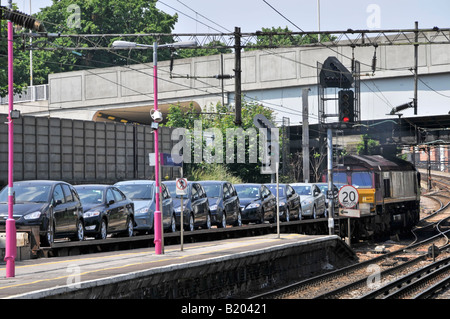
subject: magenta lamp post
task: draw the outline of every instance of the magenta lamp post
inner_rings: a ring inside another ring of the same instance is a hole
[[[154,214],[154,235],[155,253],[158,255],[162,254],[162,245],[163,241],[162,234],[163,234],[162,227],[162,214],[160,210],[160,205],[161,181],[159,167],[160,169],[159,134],[157,127],[154,127],[155,141],[154,140],[155,158],[155,173],[156,195],[156,202],[155,204],[156,208]],[[133,48],[138,46],[143,47],[153,47],[153,75],[154,97],[154,109],[150,113],[153,120],[157,123],[162,122],[162,116],[158,106],[158,84],[157,61],[157,54],[158,46],[157,42],[154,42],[153,46],[149,45],[134,43],[136,42],[120,41],[113,41],[112,48],[125,49]],[[165,44],[158,47],[160,48],[184,48],[197,46],[196,41],[188,41],[186,42],[179,42],[171,44]]]
[[[15,221],[13,217],[13,206],[14,202],[13,183],[14,150],[13,125],[13,120],[12,116],[13,108],[13,33],[13,25],[11,21],[8,21],[8,102],[9,106],[8,121],[8,218],[6,221],[6,247],[5,251],[6,271],[6,278],[15,277],[15,260],[17,251],[16,244],[16,230]],[[10,7],[12,10],[12,5],[10,0]]]

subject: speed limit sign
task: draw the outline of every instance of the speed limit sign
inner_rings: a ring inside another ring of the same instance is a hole
[[[359,201],[359,195],[358,190],[354,187],[350,185],[346,185],[348,186],[343,186],[340,190],[338,196],[339,203],[345,208],[346,208],[350,209],[355,208]]]

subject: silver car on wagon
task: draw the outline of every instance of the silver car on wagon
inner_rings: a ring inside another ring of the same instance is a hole
[[[321,191],[319,187],[314,183],[293,183],[295,184],[290,184],[295,191],[300,195],[302,211],[302,217],[309,217],[315,219],[319,216],[323,216],[326,217],[326,196]]]

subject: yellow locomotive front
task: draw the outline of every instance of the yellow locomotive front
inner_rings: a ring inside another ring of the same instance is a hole
[[[340,186],[345,185],[351,185],[358,190],[359,198],[358,206],[352,212],[354,228],[354,237],[360,238],[381,237],[385,238],[394,234],[408,232],[419,222],[420,202],[420,175],[411,163],[398,159],[387,159],[381,156],[361,156],[352,155],[344,157],[344,165],[334,167],[333,183]],[[347,210],[341,208],[340,211],[346,215]]]

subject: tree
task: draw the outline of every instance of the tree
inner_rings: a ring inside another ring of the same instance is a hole
[[[8,44],[7,40],[8,38],[8,29],[6,20],[0,20],[0,65],[4,66],[0,70],[0,96],[3,97],[7,96],[8,92],[8,52],[7,48]],[[20,44],[16,40],[14,43],[13,55],[14,59],[14,93],[18,94],[22,92],[23,88],[27,86],[28,81],[29,77],[29,68],[24,60],[24,53],[20,49]],[[17,7],[14,3],[13,9],[17,9]]]
[[[292,34],[292,31],[285,27],[284,29],[280,27],[277,28],[274,27],[270,28],[262,28],[262,33],[268,33],[265,35],[262,34],[257,36],[257,40],[254,46],[276,47],[283,46],[297,46],[314,43],[318,43],[318,35],[306,35]],[[322,36],[321,42],[327,42],[336,37]],[[256,50],[258,48],[250,48],[245,49],[248,51],[252,50]],[[278,34],[283,33],[285,34]]]
[[[357,148],[357,154],[360,155],[374,155],[378,153],[379,153],[379,147],[380,143],[377,141],[370,138],[369,135],[365,134],[361,136],[361,141],[358,143]]]
[[[178,18],[177,14],[172,16],[163,12],[156,8],[156,0],[129,0],[125,1],[119,0],[53,0],[53,4],[37,14],[37,18],[45,23],[48,32],[68,34],[110,34],[171,33]],[[131,63],[146,63],[152,61],[152,54],[147,51],[136,50],[112,52],[101,50],[88,51],[81,56],[61,50],[41,53],[46,60],[61,61],[65,64],[54,66],[51,71],[63,72],[72,70],[77,66],[109,67]],[[144,37],[135,39],[127,38],[126,41],[134,41],[142,43],[152,44],[156,40],[161,43],[169,43],[173,42],[172,36],[166,36],[159,39]],[[54,41],[56,47],[64,47],[75,46],[77,38],[61,38]],[[101,46],[110,46],[112,42],[121,38],[108,38],[107,42],[101,42]],[[158,58],[162,60],[169,58],[169,53],[164,50],[160,54]],[[73,16],[78,8],[80,16]],[[88,46],[96,46],[96,43],[92,43]],[[74,23],[73,18],[80,20]]]
[[[184,110],[178,105],[170,106],[166,126],[184,128],[188,130],[192,133],[194,130],[195,121],[201,121],[202,130],[217,129],[221,132],[223,149],[227,144],[227,129],[237,129],[234,112],[230,112],[227,106],[224,106],[219,103],[211,109],[201,113],[197,113],[191,108]],[[239,164],[235,159],[234,163],[227,163],[226,154],[225,149],[223,152],[223,164],[209,164],[204,161],[200,163],[185,164],[184,170],[187,176],[197,176],[199,171],[210,171],[211,166],[222,165],[226,171],[242,180],[246,182],[268,182],[269,176],[260,174],[260,164],[251,163],[247,160],[245,164]],[[245,131],[250,128],[254,128],[253,119],[257,114],[262,114],[273,122],[274,118],[273,111],[260,104],[251,102],[243,101],[242,106],[242,127],[238,127]],[[247,136],[244,145],[246,160],[249,159],[249,153],[250,145],[256,145],[259,141],[252,139],[255,137]],[[214,148],[207,148],[204,138],[202,148],[214,155],[218,154]],[[195,158],[194,152],[196,147],[193,142],[192,147],[192,159]],[[238,140],[235,136],[233,143],[236,148]]]
[[[215,46],[219,47],[221,46],[225,46],[225,44],[218,41],[211,41],[211,42],[200,48],[182,50],[178,55],[179,58],[187,58],[201,56],[206,56],[232,53],[232,49],[222,48],[212,48]]]
[[[108,34],[171,33],[178,18],[176,14],[172,16],[163,12],[156,8],[156,0],[58,0],[53,0],[53,4],[43,9],[34,16],[43,23],[49,33],[72,34]],[[78,69],[110,67],[134,63],[145,63],[153,61],[151,52],[137,50],[110,52],[103,50],[84,51],[75,53],[64,50],[65,47],[76,47],[77,37],[69,38],[65,37],[52,40],[51,44],[45,39],[35,40],[34,46],[53,48],[53,51],[33,50],[33,80],[35,85],[44,84],[48,82],[48,74],[52,73],[73,71]],[[29,52],[21,50],[23,43],[20,38],[16,38],[14,45],[14,73],[15,93],[20,93],[29,83],[30,62]],[[7,65],[6,21],[1,21],[0,63]],[[7,96],[7,69],[3,67],[0,71],[0,96]],[[88,46],[110,46],[114,40],[120,38],[104,38],[102,43],[91,42]],[[147,37],[136,39],[127,38],[126,40],[152,44],[156,39]],[[170,58],[170,52],[162,49],[158,57],[161,61]],[[169,36],[158,38],[159,42],[169,43],[173,42],[173,38]],[[29,30],[17,28],[15,35]]]

